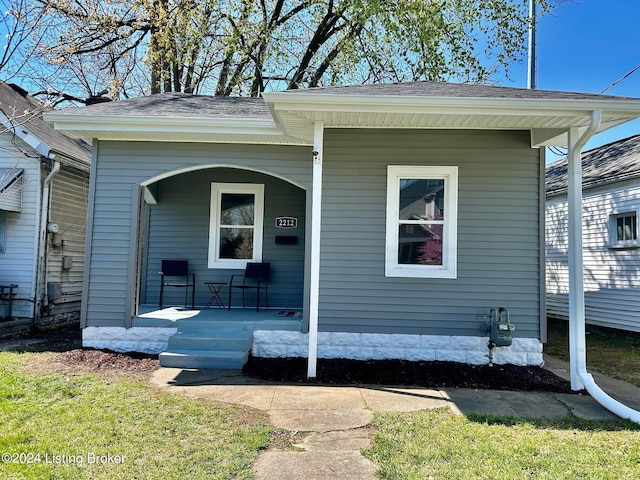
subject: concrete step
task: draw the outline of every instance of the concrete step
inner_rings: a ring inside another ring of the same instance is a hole
[[[231,331],[225,332],[216,332],[206,335],[195,335],[185,332],[180,331],[169,338],[167,350],[171,351],[179,349],[184,350],[238,350],[249,351],[252,345],[252,333],[248,331],[246,332],[235,332]]]
[[[189,349],[178,351],[168,351],[164,352],[159,355],[159,359],[161,367],[184,368],[213,369],[241,369],[248,359],[248,351],[222,351],[200,350]]]

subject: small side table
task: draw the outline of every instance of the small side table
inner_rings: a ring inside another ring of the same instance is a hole
[[[206,310],[215,303],[220,309],[224,309],[225,306],[219,294],[222,289],[227,283],[225,282],[204,282],[208,287],[210,291],[211,295],[209,300],[205,307]]]

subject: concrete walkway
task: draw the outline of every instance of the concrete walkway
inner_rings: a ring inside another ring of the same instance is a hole
[[[371,446],[371,430],[369,426],[375,412],[405,412],[442,407],[447,407],[457,414],[466,414],[471,412],[518,416],[528,418],[560,418],[575,416],[587,419],[613,419],[618,418],[599,405],[588,395],[455,389],[435,390],[411,387],[294,385],[260,381],[243,376],[240,371],[218,370],[187,370],[164,368],[154,373],[153,382],[162,388],[197,398],[240,404],[267,411],[272,425],[289,431],[298,449],[285,451],[269,450],[262,453],[255,466],[257,480],[276,479],[282,480],[305,479],[315,480],[334,479],[374,479],[376,466],[360,455],[360,450]],[[613,397],[636,409],[640,409],[640,389],[599,375],[593,375],[597,383]],[[563,378],[568,378],[568,364],[547,357],[547,368]]]

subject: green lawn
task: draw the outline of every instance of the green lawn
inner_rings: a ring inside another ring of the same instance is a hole
[[[590,370],[597,372],[640,386],[640,333],[628,332],[589,325],[586,325],[587,364]],[[549,318],[548,325],[548,341],[545,347],[545,353],[569,362],[568,336],[568,322]]]
[[[518,418],[494,417],[476,415],[458,416],[445,409],[412,413],[376,414],[374,424],[377,430],[374,439],[374,447],[363,453],[380,466],[379,475],[384,479],[446,480],[497,479],[623,479],[640,478],[640,425],[625,421],[588,421],[572,418],[564,420],[527,420]],[[633,383],[640,386],[640,334],[587,326],[587,361],[590,369]],[[568,326],[566,322],[551,320],[549,324],[549,337],[545,352],[568,361]]]
[[[180,395],[163,393],[141,382],[120,381],[108,382],[93,375],[71,376],[26,374],[18,368],[31,355],[0,351],[0,478],[5,479],[204,479],[251,478],[253,464],[260,449],[268,447],[271,433],[265,414],[243,407],[188,399]]]
[[[380,466],[379,475],[384,479],[446,480],[499,479],[623,479],[640,478],[640,426],[626,421],[589,422],[577,419],[532,421],[515,418],[493,417],[477,415],[461,416],[453,414],[448,408],[407,413],[377,414],[373,425],[378,429],[374,436],[374,447],[365,451],[365,455]]]

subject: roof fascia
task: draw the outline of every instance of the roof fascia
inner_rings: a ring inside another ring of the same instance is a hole
[[[271,119],[245,118],[232,117],[220,118],[159,116],[160,117],[140,116],[106,115],[97,115],[61,113],[50,112],[45,114],[45,120],[53,123],[56,130],[67,131],[113,132],[124,130],[131,132],[154,132],[213,133],[247,135],[285,135]]]
[[[5,115],[4,112],[0,111],[0,122],[7,130],[12,132],[32,148],[40,155],[46,158],[54,159],[56,155],[52,151],[51,147],[30,131],[25,125],[21,124],[15,125],[10,118]]]
[[[525,99],[470,97],[443,97],[352,95],[340,95],[278,92],[262,94],[274,114],[281,110],[295,111],[375,112],[392,113],[434,113],[522,115],[563,115],[590,116],[591,111],[598,110],[611,114],[628,116],[632,118],[640,117],[640,99],[636,100],[623,99],[619,100],[565,99]]]

